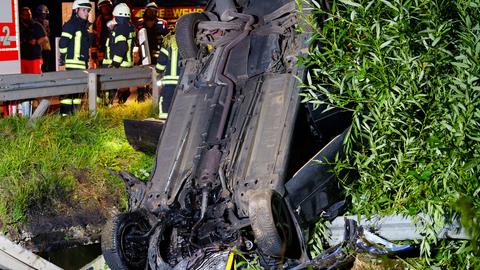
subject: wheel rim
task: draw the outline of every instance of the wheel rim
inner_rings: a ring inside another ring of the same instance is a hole
[[[126,264],[129,268],[138,269],[143,269],[146,264],[147,260],[148,240],[142,239],[140,237],[148,232],[148,227],[145,220],[137,221],[133,221],[133,220],[126,223],[123,227],[120,236],[121,244],[120,248],[121,250],[121,254]]]

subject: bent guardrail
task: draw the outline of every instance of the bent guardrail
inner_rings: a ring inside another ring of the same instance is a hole
[[[157,83],[157,75],[154,68],[150,66],[136,66],[138,67],[126,68],[98,69],[51,72],[40,74],[22,74],[0,75],[0,101],[10,101],[64,95],[80,93],[87,93],[89,110],[92,112],[96,112],[96,100],[97,92],[114,89],[152,84],[152,100],[154,108],[158,107],[159,93]]]

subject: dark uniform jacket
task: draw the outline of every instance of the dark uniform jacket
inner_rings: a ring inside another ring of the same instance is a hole
[[[88,31],[89,25],[88,21],[80,19],[74,12],[70,20],[65,23],[63,27],[61,37],[59,43],[59,48],[61,55],[61,57],[67,69],[85,69],[88,67],[89,55],[89,49],[93,39],[91,31]]]
[[[160,51],[160,54],[157,60],[156,69],[158,73],[163,74],[161,78],[162,92],[160,99],[159,118],[166,118],[174,97],[174,92],[178,82],[179,78],[179,65],[178,48],[174,38],[170,41],[170,45],[168,48],[162,47]]]
[[[147,37],[151,59],[154,64],[159,54],[159,50],[162,45],[161,43],[162,37],[168,34],[167,23],[166,21],[158,18],[154,19],[154,23],[153,27],[148,28],[146,25],[145,18],[140,18],[137,22],[136,30],[138,31],[143,28],[145,28],[147,33]]]
[[[106,46],[106,51],[105,58],[103,61],[103,65],[111,65],[115,67],[132,67],[133,65],[132,53],[133,43],[135,39],[135,29],[133,25],[129,22],[129,18],[117,17],[115,20],[118,22],[110,33],[110,37],[107,39]]]
[[[163,73],[161,80],[163,86],[168,85],[177,85],[179,78],[179,68],[180,60],[179,62],[178,47],[174,38],[168,48],[163,47],[161,48],[159,56],[157,60],[156,69],[158,73]]]

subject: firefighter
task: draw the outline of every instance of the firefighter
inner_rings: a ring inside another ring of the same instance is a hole
[[[130,20],[130,9],[127,4],[121,3],[116,5],[113,11],[114,20],[114,24],[109,37],[106,42],[106,55],[102,65],[118,68],[121,67],[133,67],[133,43],[135,39],[135,29]],[[124,103],[128,99],[129,91],[120,91],[119,98],[119,103]],[[112,98],[113,94],[111,94]]]
[[[137,31],[143,28],[146,29],[151,61],[152,64],[156,62],[163,37],[168,33],[167,24],[165,20],[158,18],[158,7],[155,2],[151,2],[146,5],[142,18],[137,22]]]
[[[157,61],[157,58],[159,54],[159,51],[162,46],[161,42],[164,36],[168,33],[167,24],[165,20],[158,18],[158,7],[155,2],[151,2],[146,5],[142,18],[138,20],[136,28],[138,34],[142,28],[146,29],[146,38],[148,44],[149,52],[149,63],[154,65]],[[141,102],[145,101],[146,97],[151,93],[151,88],[147,86],[148,87],[137,87],[137,101]],[[138,35],[139,37],[139,44],[142,44],[142,40],[146,39]],[[147,58],[146,54],[141,56],[142,60],[143,59]]]
[[[162,75],[160,80],[162,89],[160,100],[159,109],[159,119],[166,119],[173,99],[175,89],[178,83],[179,77],[179,60],[178,49],[175,38],[175,35],[172,33],[164,37],[164,46],[160,49],[160,53],[157,60],[156,69],[158,73]]]
[[[87,69],[89,61],[89,51],[92,40],[92,35],[91,26],[87,20],[90,11],[92,7],[89,0],[74,0],[72,7],[72,17],[63,26],[61,37],[59,43],[59,49],[61,56],[61,61],[67,70],[83,70]],[[66,98],[62,98],[60,102],[61,103],[60,112],[63,115],[71,114],[80,107],[81,101],[80,95],[76,94]]]
[[[113,19],[112,10],[113,12],[113,6],[111,0],[99,0],[98,5],[99,14],[96,20],[94,25],[95,41],[95,46],[98,50],[98,57],[99,61],[102,61],[104,57],[106,48],[106,41],[109,36],[109,30],[107,24],[109,22]]]

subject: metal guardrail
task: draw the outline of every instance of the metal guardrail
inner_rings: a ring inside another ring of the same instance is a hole
[[[10,101],[64,95],[80,93],[88,93],[88,102],[90,111],[95,112],[96,108],[96,97],[97,92],[107,90],[152,84],[152,100],[154,107],[158,106],[159,93],[157,83],[157,75],[153,66],[137,66],[130,68],[94,69],[86,70],[80,70],[51,72],[40,74],[24,74],[0,75],[0,101]]]
[[[37,255],[22,247],[14,243],[0,233],[0,269],[25,270],[34,270],[38,269],[49,270],[61,270],[63,269],[53,264]]]

